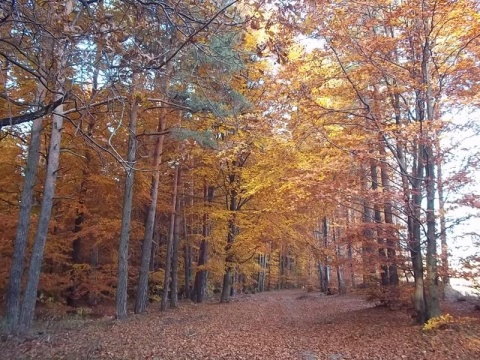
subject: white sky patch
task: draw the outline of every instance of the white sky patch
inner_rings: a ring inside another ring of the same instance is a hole
[[[311,53],[313,50],[322,48],[325,44],[325,42],[323,39],[313,38],[304,35],[300,35],[296,37],[296,42],[299,44],[304,46],[307,53]]]
[[[452,256],[452,265],[458,265],[460,259],[474,254],[479,249],[475,245],[476,238],[475,234],[480,234],[480,210],[465,206],[460,206],[448,212],[447,217],[451,218],[453,221],[469,214],[473,214],[473,217],[453,227],[447,234],[447,240],[449,244],[449,249]],[[443,178],[445,179],[461,170],[469,157],[480,155],[480,134],[473,129],[467,127],[460,130],[455,130],[445,135],[442,139],[442,147],[447,148],[450,146],[455,146],[452,152],[453,158],[443,165]],[[480,171],[473,169],[468,169],[473,171],[471,178],[471,182],[460,188],[445,193],[445,198],[447,207],[462,196],[470,194],[479,195],[480,193],[479,189]],[[480,112],[467,109],[462,109],[455,113],[447,115],[456,126],[464,126],[477,123],[480,116]]]

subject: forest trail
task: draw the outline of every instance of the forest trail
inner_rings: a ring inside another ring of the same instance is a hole
[[[358,297],[352,296],[327,296],[317,293],[308,293],[304,290],[287,290],[251,295],[238,295],[228,304],[211,303],[198,305],[185,302],[177,309],[162,313],[151,304],[150,314],[133,316],[122,322],[111,320],[98,320],[87,322],[82,327],[50,331],[24,341],[10,339],[0,342],[0,359],[163,359],[297,359],[301,360],[394,359],[456,359],[469,360],[480,359],[480,326],[477,320],[458,327],[453,327],[424,334],[420,326],[412,326],[412,321],[406,312],[377,308]]]

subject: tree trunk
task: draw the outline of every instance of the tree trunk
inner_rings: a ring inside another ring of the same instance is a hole
[[[202,239],[199,250],[199,255],[197,265],[197,267],[204,267],[207,263],[208,259],[208,241],[207,239],[209,235],[208,212],[208,208],[209,204],[213,201],[214,195],[214,187],[208,186],[206,180],[204,180],[204,209],[202,229]],[[197,268],[194,285],[194,300],[198,303],[202,303],[206,298],[207,281],[208,277],[208,271],[203,268],[199,270]]]
[[[329,290],[329,269],[328,264],[329,260],[327,255],[324,259],[323,270],[323,275],[322,279],[323,281],[322,288],[325,294],[327,294]],[[323,231],[323,241],[324,249],[327,250],[328,246],[328,222],[327,217],[323,217],[323,223],[322,227]]]
[[[59,168],[59,164],[63,124],[63,115],[64,107],[61,103],[52,114],[52,125],[50,141],[42,203],[39,217],[37,231],[35,236],[29,268],[26,286],[23,299],[18,327],[19,331],[25,331],[30,329],[32,325],[34,317],[38,287],[44,251],[53,204],[57,175]],[[56,81],[55,86],[56,90],[55,101],[59,101],[64,97],[65,89],[65,71],[67,59],[65,52],[69,44],[68,39],[62,38],[57,40],[53,49],[56,63]],[[65,2],[63,14],[59,14],[58,20],[65,20],[72,12],[72,1],[70,0]],[[36,159],[32,158],[32,165]],[[70,27],[66,23],[65,28]],[[40,92],[45,91],[41,87]],[[34,158],[37,155],[32,154]]]
[[[234,242],[236,231],[234,216],[232,214],[232,218],[229,221],[228,231],[227,242],[226,248],[225,248],[227,255],[225,259],[225,272],[223,278],[221,297],[220,301],[221,303],[228,302],[231,292],[233,269],[232,265],[233,261],[233,254],[230,253],[233,242]],[[235,200],[231,200],[234,205]]]
[[[340,236],[340,230],[338,227],[337,229],[333,229],[333,241],[335,245],[336,249],[336,269],[337,275],[338,289],[338,293],[341,295],[346,293],[346,290],[343,278],[343,274],[342,269],[340,263],[342,256],[342,251],[341,246],[337,241]],[[337,230],[337,234],[336,232],[335,230]]]
[[[184,248],[183,246],[184,254],[184,275],[185,279],[184,284],[184,297],[188,299],[191,297],[191,288],[190,281],[192,274],[192,247],[191,247],[187,229],[187,218],[185,212],[185,202],[183,208],[183,228]]]
[[[179,244],[180,222],[180,218],[179,214],[181,201],[180,196],[176,195],[176,207],[174,227],[174,232],[172,248],[172,258],[171,281],[171,291],[170,304],[172,308],[178,308],[178,264]],[[177,190],[181,180],[181,168],[179,164],[177,167]]]
[[[37,292],[46,240],[48,232],[49,222],[53,205],[53,201],[59,164],[61,141],[63,126],[63,104],[57,107],[56,111],[52,116],[52,126],[49,151],[48,156],[48,162],[43,195],[41,210],[38,222],[38,226],[31,255],[27,281],[20,317],[20,330],[25,331],[31,328],[33,321],[37,296]],[[63,95],[61,95],[63,89],[59,88],[58,94],[56,100],[60,99]],[[59,79],[59,83],[63,84],[64,79]],[[62,55],[64,53],[59,51]]]
[[[387,256],[385,246],[384,232],[382,228],[382,220],[380,208],[378,200],[375,196],[374,203],[374,219],[376,227],[376,232],[377,238],[379,259],[381,271],[381,286],[389,286],[389,277],[387,261]],[[372,190],[376,196],[378,189],[378,173],[377,160],[372,159],[370,168],[371,172],[371,178]]]
[[[410,186],[409,175],[407,171],[407,163],[405,157],[405,153],[402,145],[397,145],[396,150],[397,159],[400,169],[402,185],[406,214],[406,219],[408,234],[408,244],[410,251],[414,277],[415,287],[413,299],[413,303],[416,313],[416,321],[420,324],[425,322],[427,318],[424,293],[423,272],[423,261],[421,251],[420,226],[419,222],[420,218],[420,210],[422,195],[421,184],[423,177],[423,169],[421,151],[419,156],[415,156],[412,172],[413,177],[411,191]],[[398,94],[394,96],[394,104],[396,124],[401,126],[400,105],[400,98]]]
[[[278,274],[277,285],[277,289],[280,290],[283,288],[284,268],[284,260],[283,251],[283,247],[282,245],[279,251],[279,259]],[[321,269],[321,265],[319,263],[319,265]]]
[[[173,184],[172,207],[172,211],[171,215],[170,222],[169,236],[167,242],[167,248],[165,266],[165,270],[164,287],[162,297],[161,306],[161,310],[164,311],[168,308],[169,293],[170,285],[171,274],[172,264],[172,255],[174,238],[175,226],[175,220],[177,208],[176,209],[177,201],[177,190],[179,171],[179,166],[176,162],[175,166]]]
[[[374,213],[373,209],[368,198],[363,198],[363,214],[362,218],[363,226],[362,256],[363,268],[363,285],[367,287],[375,283],[376,277],[376,269],[373,243],[374,245],[374,233],[373,229]],[[366,193],[368,189],[367,182],[367,173],[366,169],[362,169],[362,178],[361,180],[363,189]]]
[[[267,285],[267,289],[268,291],[272,290],[272,271],[273,247],[271,244],[270,249],[270,254],[268,255],[269,257],[267,264],[268,269],[267,270],[267,280],[268,278]]]
[[[91,150],[86,146],[84,150],[85,164],[82,169],[82,179],[80,183],[80,188],[77,212],[74,224],[74,233],[78,233],[82,230],[82,226],[85,219],[85,200],[88,188],[88,183],[90,176],[90,164],[92,160]],[[72,243],[72,260],[75,265],[83,262],[81,258],[82,248],[82,239],[79,235]],[[81,114],[82,118],[86,120],[87,124],[86,135],[92,139],[95,121],[95,117],[86,110],[83,110]],[[92,89],[89,97],[89,101],[93,101],[98,93],[98,81],[100,69],[95,67],[93,70],[92,79]],[[96,64],[100,62],[103,55],[103,46],[98,43],[96,51],[95,60]],[[99,6],[104,7],[101,2]]]
[[[394,230],[392,204],[390,200],[390,183],[386,161],[386,153],[382,138],[380,140],[380,154],[382,158],[380,165],[382,188],[384,199],[384,216],[386,228],[385,231],[385,235],[387,248],[388,268],[389,279],[388,280],[390,286],[398,286],[399,282],[396,254],[396,238]]]
[[[258,263],[260,267],[260,271],[258,273],[258,277],[257,290],[262,293],[265,289],[266,269],[266,254],[260,254],[258,257]]]
[[[432,133],[435,138],[436,132],[432,131],[424,137],[424,142],[421,147],[424,152],[426,174],[425,181],[427,204],[426,220],[427,224],[427,238],[426,263],[428,284],[427,307],[427,314],[428,318],[436,317],[441,314],[439,299],[437,263],[436,219],[435,212],[435,162],[432,141],[428,138]],[[422,70],[425,93],[425,105],[428,124],[431,124],[434,120],[434,111],[432,101],[430,72],[429,68],[430,52],[430,43],[427,35],[423,50]],[[429,26],[424,21],[424,28],[426,35],[429,31]]]
[[[355,288],[356,284],[355,277],[355,270],[353,254],[353,247],[352,240],[350,239],[348,240],[347,249],[347,256],[349,265],[350,275],[350,280],[351,284],[350,284],[352,288]],[[345,216],[346,222],[346,226],[347,232],[350,227],[351,216],[348,208],[346,208],[346,212]]]
[[[231,174],[228,176],[229,184],[231,188],[229,192],[229,205],[228,209],[230,212],[230,217],[228,221],[228,228],[227,243],[225,247],[226,256],[225,261],[225,271],[223,279],[222,291],[221,296],[220,302],[227,302],[231,293],[232,279],[233,271],[233,266],[232,266],[234,258],[231,252],[233,243],[234,243],[237,232],[235,221],[235,211],[238,211],[237,204],[237,192],[235,188],[235,183],[238,175]],[[237,163],[233,162],[232,166],[235,167]]]
[[[423,272],[423,257],[421,251],[421,216],[422,192],[422,182],[424,178],[424,168],[423,149],[421,145],[417,144],[417,154],[414,164],[413,174],[415,174],[412,187],[413,213],[412,235],[411,240],[410,247],[414,276],[415,282],[414,305],[417,315],[417,323],[424,323],[428,318],[426,310],[424,281]]]
[[[370,175],[372,179],[372,191],[375,192],[375,196],[373,208],[374,219],[375,223],[375,227],[377,235],[378,253],[381,272],[380,273],[380,282],[382,286],[386,286],[390,285],[390,279],[388,274],[387,255],[385,245],[384,232],[382,228],[382,215],[380,211],[380,207],[378,203],[377,195],[378,187],[378,171],[377,160],[373,159],[372,158],[370,166]]]
[[[440,316],[441,313],[439,299],[437,264],[437,248],[435,228],[435,208],[434,204],[435,200],[435,186],[434,163],[432,147],[428,145],[425,148],[427,160],[426,173],[426,185],[427,207],[426,222],[427,220],[427,241],[426,262],[428,285],[427,307],[429,318]]]
[[[121,231],[118,252],[118,274],[116,300],[116,313],[117,319],[122,319],[127,317],[127,301],[128,279],[128,253],[133,195],[134,179],[135,171],[134,169],[136,157],[136,133],[137,123],[138,101],[135,94],[138,74],[134,73],[132,77],[131,102],[129,125],[129,136],[127,161],[125,170],[126,174],[124,195],[123,202],[123,209]]]
[[[433,153],[433,148],[431,136],[435,138],[436,132],[427,130],[427,134],[422,134],[423,138],[423,142],[420,147],[424,152],[425,168],[426,172],[425,181],[425,185],[427,200],[427,246],[426,259],[428,286],[428,291],[426,300],[428,318],[436,317],[441,314],[438,287],[437,258],[437,240],[435,232],[435,225],[436,220],[435,215],[435,161]],[[432,101],[432,93],[429,64],[431,55],[430,50],[430,41],[427,35],[423,49],[422,74],[425,93],[425,106],[427,118],[430,125],[434,120],[433,116],[434,111]],[[429,33],[430,26],[427,21],[423,22],[425,34]]]
[[[30,223],[30,215],[33,203],[33,189],[35,184],[36,174],[40,152],[40,135],[42,127],[42,118],[33,121],[31,135],[25,172],[25,175],[20,206],[19,217],[14,244],[14,248],[6,297],[5,317],[7,326],[7,331],[11,333],[15,333],[19,330],[18,325],[20,311],[21,297],[21,285],[24,268],[24,261]],[[45,89],[39,86],[37,93],[38,102],[41,103],[44,96]]]
[[[158,131],[161,135],[157,139],[154,152],[153,166],[154,170],[151,180],[150,200],[145,225],[145,232],[142,245],[141,260],[137,290],[135,308],[135,313],[143,313],[146,311],[148,303],[148,287],[149,267],[151,258],[153,238],[156,214],[158,194],[160,178],[160,166],[162,158],[164,139],[163,133],[165,130],[167,113],[165,108],[163,108],[159,120]]]
[[[441,161],[438,161],[437,166],[437,189],[439,201],[439,210],[440,230],[441,252],[442,276],[442,280],[444,287],[450,285],[449,266],[449,261],[448,246],[446,232],[445,205],[442,172],[442,165]],[[440,147],[437,145],[438,151],[439,152]]]
[[[350,242],[348,245],[347,251],[347,255],[349,260],[350,266],[350,277],[351,287],[354,288],[356,287],[355,276],[355,270],[353,262],[353,250],[352,245]]]

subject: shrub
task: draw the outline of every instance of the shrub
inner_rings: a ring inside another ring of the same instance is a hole
[[[423,327],[423,331],[430,331],[438,329],[442,329],[448,326],[448,324],[453,324],[454,320],[453,316],[449,314],[445,314],[440,316],[429,319],[424,325]]]

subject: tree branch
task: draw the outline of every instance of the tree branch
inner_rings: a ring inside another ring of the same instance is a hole
[[[47,105],[39,110],[29,113],[21,115],[10,117],[0,119],[0,129],[5,126],[11,126],[16,125],[35,120],[53,112],[58,106],[64,103],[69,93],[65,93],[62,97],[51,103]]]
[[[187,45],[192,41],[195,36],[205,29],[221,14],[226,10],[233,5],[238,2],[238,0],[234,0],[225,6],[212,16],[205,24],[201,26],[190,35],[169,57],[165,59],[157,66],[146,67],[146,69],[151,69],[156,70],[160,69],[168,63]]]

